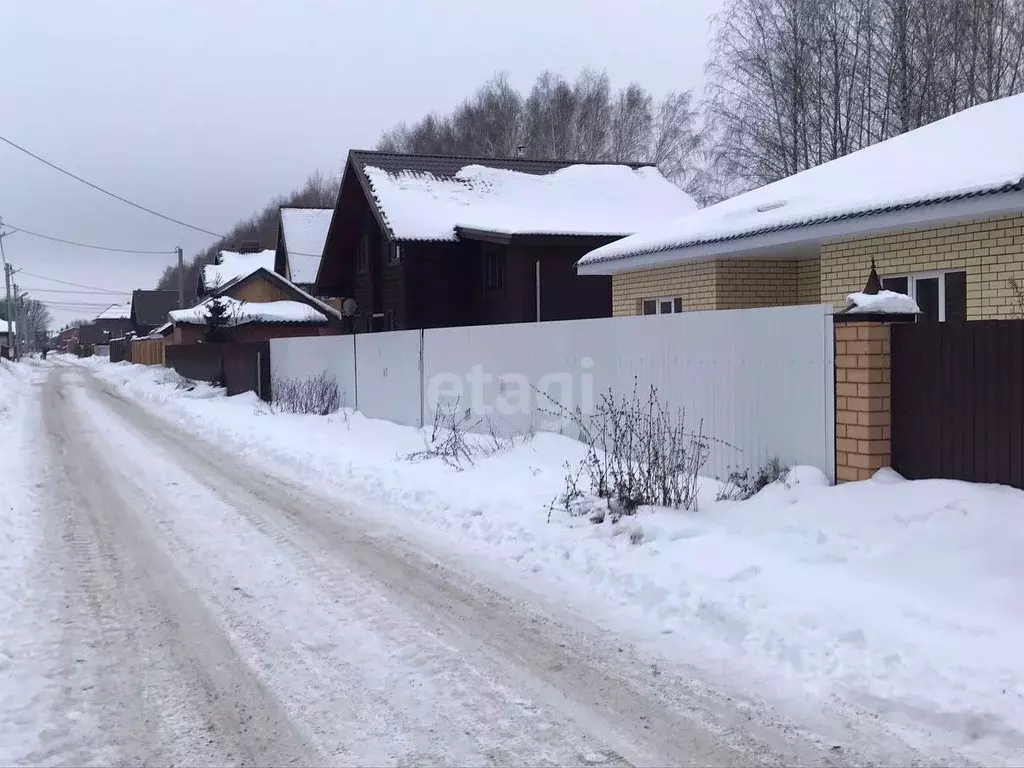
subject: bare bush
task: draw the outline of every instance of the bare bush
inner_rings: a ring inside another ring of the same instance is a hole
[[[278,413],[327,415],[337,412],[341,406],[341,393],[337,382],[326,370],[305,379],[273,376],[271,390],[273,397],[272,409]]]
[[[485,425],[485,419],[473,419],[469,410],[460,408],[460,398],[453,403],[445,405],[440,399],[435,408],[433,423],[429,435],[424,435],[425,449],[405,455],[406,460],[414,461],[431,458],[440,458],[447,465],[460,471],[467,466],[473,466],[478,458],[491,456],[512,448],[520,439],[515,437],[506,438],[499,435],[490,421],[486,421],[486,433],[475,434]],[[527,441],[531,435],[524,435],[521,439]]]
[[[783,481],[789,471],[789,467],[783,464],[778,457],[773,457],[760,467],[752,476],[747,468],[741,471],[737,470],[730,473],[716,496],[716,500],[745,500],[752,497],[771,484]]]
[[[617,398],[611,390],[601,395],[592,415],[586,418],[579,409],[571,412],[556,403],[557,415],[571,420],[576,426],[586,449],[584,457],[577,467],[567,467],[565,491],[554,502],[572,514],[589,514],[593,522],[602,522],[606,517],[615,522],[623,516],[633,515],[642,506],[653,505],[691,510],[696,508],[700,472],[708,458],[711,439],[703,433],[703,423],[699,422],[696,431],[687,430],[685,409],[672,410],[663,404],[653,385],[645,396],[641,394],[636,381],[632,393]],[[591,493],[606,502],[607,511],[596,509],[588,503],[579,483],[584,476],[588,477]]]

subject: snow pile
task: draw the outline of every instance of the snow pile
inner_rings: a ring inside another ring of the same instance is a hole
[[[333,214],[333,209],[310,209],[282,207],[280,211],[282,232],[288,255],[290,278],[293,282],[301,284],[311,284],[315,282],[319,266]]]
[[[0,359],[0,459],[4,471],[0,488],[0,764],[26,764],[39,745],[41,735],[53,726],[52,693],[65,676],[46,661],[48,652],[57,646],[55,638],[61,632],[51,605],[58,597],[46,591],[41,574],[41,550],[45,550],[43,508],[47,473],[52,457],[40,449],[42,429],[37,385],[46,373],[32,359],[16,364]]]
[[[402,458],[424,448],[422,432],[348,413],[324,417],[269,414],[254,396],[197,398],[157,379],[155,369],[98,362],[89,365],[177,425],[262,467],[335,494],[345,509],[384,523],[440,552],[456,553],[481,571],[515,580],[664,656],[698,669],[703,680],[730,689],[762,691],[813,718],[824,707],[840,706],[856,717],[880,717],[926,750],[947,744],[968,760],[1010,760],[1024,749],[1024,616],[1020,585],[1024,579],[1024,491],[947,481],[908,482],[887,471],[870,481],[830,488],[819,471],[800,467],[747,502],[715,502],[716,481],[704,481],[699,513],[647,509],[616,524],[595,525],[555,509],[548,520],[551,501],[564,489],[565,462],[575,465],[583,455],[582,444],[545,432],[457,471],[436,458],[412,462]]]
[[[908,295],[886,290],[882,290],[875,294],[868,294],[860,292],[849,294],[847,298],[849,307],[846,311],[850,313],[881,313],[904,314],[920,314],[920,309],[915,300]]]
[[[798,226],[893,207],[997,190],[1024,180],[1024,144],[1020,140],[1020,127],[1024,120],[1024,93],[976,106],[933,123],[690,214],[597,249],[586,255],[579,263],[592,264],[753,234],[768,229]]]
[[[203,284],[207,290],[224,286],[231,281],[245,277],[262,268],[272,271],[274,267],[275,253],[274,249],[254,253],[240,253],[229,251],[219,251],[216,264],[203,266],[202,274]]]
[[[456,240],[456,227],[508,234],[597,235],[619,236],[633,233],[696,208],[695,201],[651,167],[635,169],[619,165],[573,165],[546,175],[537,175],[468,164],[452,178],[440,178],[428,173],[403,172],[395,175],[370,165],[364,169],[383,216],[397,240]]]
[[[111,319],[128,319],[131,315],[131,302],[124,302],[126,303],[113,304],[95,317],[96,320]]]
[[[305,303],[293,301],[255,302],[244,302],[225,296],[215,299],[209,299],[194,307],[182,310],[171,310],[168,317],[175,323],[195,325],[205,325],[209,316],[209,308],[213,300],[220,301],[226,310],[226,322],[230,327],[250,323],[327,323],[327,316]]]

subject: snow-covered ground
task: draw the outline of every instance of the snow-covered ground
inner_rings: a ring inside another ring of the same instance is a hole
[[[38,553],[43,546],[44,524],[39,491],[46,468],[36,433],[40,416],[38,400],[32,396],[32,387],[46,374],[34,363],[16,364],[0,359],[0,456],[3,462],[0,477],[0,714],[0,755],[27,754],[34,746],[39,732],[45,728],[47,691],[60,682],[50,677],[51,668],[46,659],[53,636],[54,596],[47,594],[38,580]]]
[[[852,735],[867,722],[894,732],[927,755],[986,763],[1014,763],[1024,752],[1024,550],[1024,491],[946,481],[907,482],[886,471],[871,481],[829,488],[818,471],[801,467],[748,502],[715,502],[715,481],[706,481],[699,511],[644,510],[636,517],[599,525],[548,508],[564,485],[565,463],[579,461],[583,448],[569,439],[544,433],[459,471],[434,458],[410,462],[406,456],[423,448],[423,436],[415,430],[349,413],[323,417],[273,414],[250,394],[227,399],[208,385],[183,390],[172,371],[93,361],[90,368],[157,415],[264,470],[346,499],[347,507],[497,579],[512,580],[545,599],[567,607],[629,640],[643,653],[694,667],[709,686],[764,696],[810,730],[846,717]]]

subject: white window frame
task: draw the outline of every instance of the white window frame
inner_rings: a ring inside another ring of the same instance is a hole
[[[908,282],[908,294],[917,302],[917,280],[924,279],[940,278],[938,282],[938,322],[946,322],[946,298],[945,275],[952,273],[966,272],[966,268],[955,268],[953,269],[937,270],[889,275],[884,275],[882,280],[906,278]]]
[[[670,296],[666,297],[649,297],[640,300],[640,314],[644,316],[644,305],[650,301],[654,301],[656,309],[655,315],[668,314],[676,314],[675,303],[677,300],[682,302],[682,297],[678,296]],[[661,312],[662,302],[669,302],[671,308],[669,312]],[[679,312],[685,311],[682,308]]]

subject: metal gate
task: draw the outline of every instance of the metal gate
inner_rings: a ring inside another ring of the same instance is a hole
[[[958,322],[954,323],[893,325],[892,329],[892,466],[909,479],[946,478],[976,482],[999,483],[1024,488],[1024,320]]]

